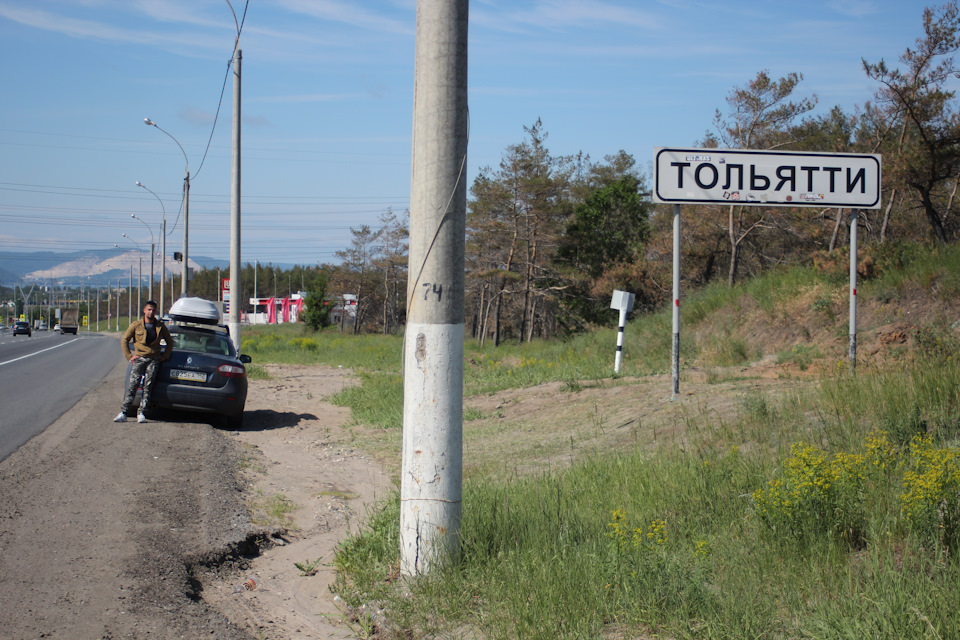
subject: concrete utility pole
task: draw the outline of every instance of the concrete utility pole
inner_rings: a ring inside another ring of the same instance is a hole
[[[400,529],[401,573],[410,576],[427,573],[433,568],[458,557],[462,499],[462,429],[465,217],[466,203],[468,0],[420,0],[417,11],[410,235],[409,246],[408,312],[404,349],[404,399]]]
[[[237,353],[240,353],[241,334],[240,313],[242,301],[241,270],[241,219],[240,214],[241,192],[241,68],[242,52],[238,48],[235,53],[233,66],[234,72],[233,97],[234,104],[233,117],[233,155],[232,178],[231,214],[230,267],[230,296],[227,322],[232,342]]]

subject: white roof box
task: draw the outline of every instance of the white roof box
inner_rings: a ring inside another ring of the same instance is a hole
[[[196,297],[187,297],[176,300],[167,313],[174,322],[184,322],[209,325],[216,325],[220,323],[221,315],[218,306],[214,303],[208,300]]]

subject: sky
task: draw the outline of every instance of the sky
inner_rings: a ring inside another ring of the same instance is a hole
[[[159,246],[161,219],[167,217],[168,256],[182,247],[182,181],[188,164],[191,175],[189,254],[227,261],[229,256],[233,87],[227,76],[237,31],[229,3],[221,0],[0,0],[0,252],[71,251]],[[776,78],[795,72],[804,75],[795,95],[818,97],[817,116],[838,105],[849,113],[872,98],[878,86],[863,73],[861,59],[897,65],[900,54],[921,36],[923,2],[907,0],[474,0],[470,1],[468,185],[483,167],[497,167],[507,147],[525,140],[524,129],[540,119],[553,155],[584,153],[596,162],[623,149],[648,173],[656,146],[693,147],[713,128],[713,115],[734,88],[744,86],[763,69]],[[405,212],[409,206],[416,0],[230,0],[242,27],[242,262],[274,264],[338,263],[336,252],[349,245],[352,227],[375,226],[386,211]],[[150,117],[162,130],[143,124]]]

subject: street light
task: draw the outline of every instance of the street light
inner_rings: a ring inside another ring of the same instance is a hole
[[[161,318],[163,315],[163,309],[165,293],[165,276],[166,234],[166,218],[165,207],[162,200],[157,194],[147,187],[141,182],[137,180],[136,185],[144,189],[153,194],[160,204],[163,212],[163,216],[161,226],[161,274],[160,289],[159,312]],[[151,286],[151,297],[152,295],[152,284]],[[151,268],[151,276],[153,270]]]
[[[131,214],[131,218],[138,220],[147,228],[151,236],[151,240],[150,261],[151,259],[149,282],[149,293],[148,298],[153,299],[152,291],[153,283],[153,275],[155,270],[154,265],[155,239],[152,230],[146,222],[145,222],[134,214]],[[130,238],[125,233],[124,236]]]
[[[141,305],[142,274],[142,252],[137,242],[125,234],[122,235],[136,245],[139,256],[138,288],[138,309],[142,308]],[[118,244],[113,245],[117,248],[119,248]]]
[[[189,160],[182,146],[175,137],[148,118],[144,118],[144,123],[148,126],[152,126],[163,132],[175,142],[180,149],[185,159],[186,165],[184,183],[184,214],[183,237],[183,257],[181,288],[181,296],[186,297],[187,293],[188,271],[188,230],[190,179]]]

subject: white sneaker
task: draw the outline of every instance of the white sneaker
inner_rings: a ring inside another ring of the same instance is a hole
[[[138,412],[137,417],[137,422],[140,423],[146,423],[147,421],[146,417],[145,416],[142,412]]]
[[[127,421],[127,417],[125,413],[126,412],[121,412],[114,418],[114,422],[122,423]]]

